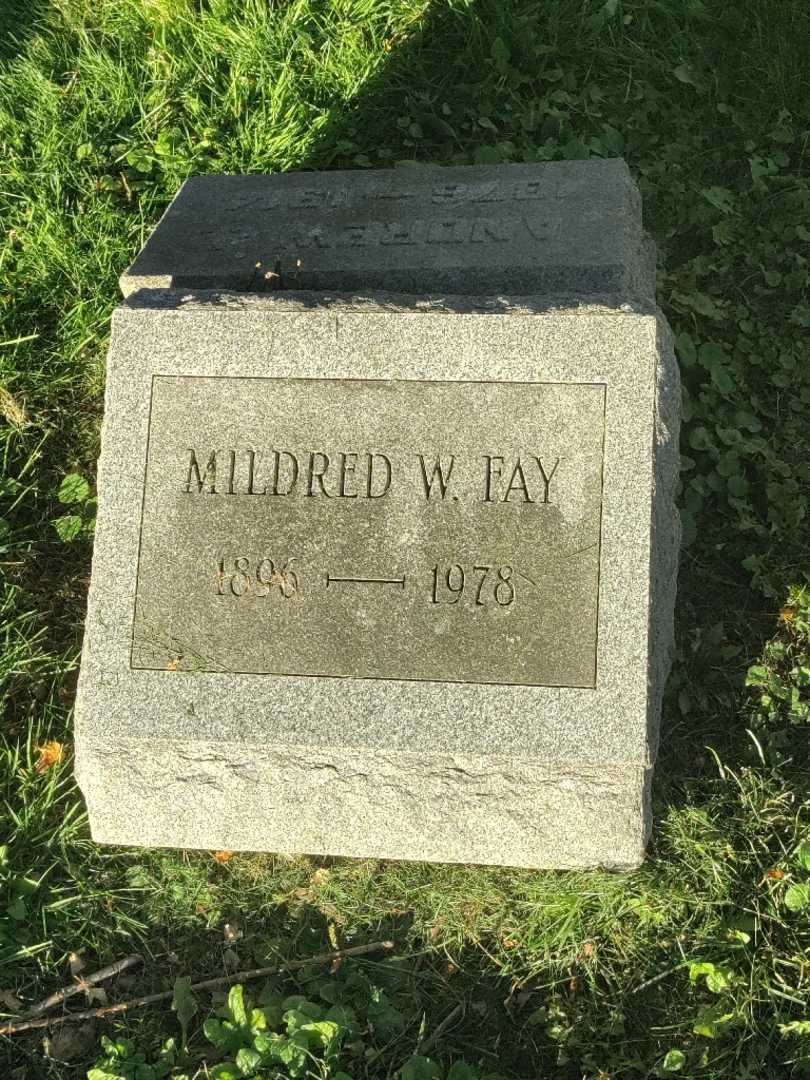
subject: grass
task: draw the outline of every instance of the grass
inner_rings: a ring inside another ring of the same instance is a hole
[[[80,952],[92,969],[137,948],[146,956],[145,971],[115,995],[169,987],[178,974],[209,975],[237,957],[243,967],[391,934],[402,961],[352,961],[351,968],[388,987],[394,1025],[378,1022],[348,1070],[355,1077],[390,1077],[460,1001],[466,1008],[430,1053],[445,1065],[462,1056],[477,1069],[519,1077],[789,1077],[809,1074],[810,932],[807,711],[810,635],[803,616],[808,572],[810,182],[808,172],[810,12],[801,0],[600,0],[392,2],[381,0],[240,0],[63,0],[6,2],[0,15],[1,270],[0,325],[1,570],[0,909],[0,1010],[34,1002],[65,982],[67,954]],[[70,773],[70,721],[91,546],[92,497],[59,501],[65,474],[94,479],[109,315],[117,300],[116,280],[186,175],[196,173],[556,159],[624,155],[643,192],[647,226],[660,246],[659,300],[675,330],[684,381],[683,508],[686,533],[678,611],[678,656],[668,690],[655,792],[655,837],[648,862],[632,875],[552,873],[240,855],[222,864],[206,853],[123,851],[93,846]],[[30,1038],[0,1041],[6,1076],[81,1077],[97,1055],[97,1032],[82,1030],[72,1046]],[[156,1010],[107,1025],[153,1047],[178,1030],[175,1014]],[[66,760],[39,771],[47,741],[65,744]],[[202,1043],[193,1020],[191,1049]]]

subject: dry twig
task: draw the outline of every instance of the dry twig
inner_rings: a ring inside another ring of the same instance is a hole
[[[43,1014],[70,997],[143,962],[142,956],[138,954],[132,954],[98,971],[86,976],[77,976],[74,983],[54,993],[32,1008],[28,1013],[26,1019],[32,1019]]]
[[[369,944],[317,955],[297,961],[292,961],[276,967],[266,967],[236,972],[192,984],[191,991],[214,989],[231,984],[284,973],[314,964],[326,964],[345,957],[361,955],[380,950],[390,951],[395,947],[392,941],[379,941]],[[0,1027],[0,1036],[12,1036],[27,1030],[39,1029],[84,1020],[104,1018],[172,998],[174,993],[173,989],[117,1004],[50,1017],[13,1023]]]
[[[418,1052],[425,1055],[429,1049],[433,1047],[444,1032],[458,1017],[462,1016],[465,1010],[463,1003],[460,1003],[444,1018],[434,1030],[431,1035],[424,1039],[418,1046]]]

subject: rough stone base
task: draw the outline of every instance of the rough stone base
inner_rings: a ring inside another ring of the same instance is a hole
[[[189,741],[80,738],[78,780],[87,801],[94,840],[113,844],[320,854],[540,868],[606,867],[625,870],[641,863],[650,828],[649,793],[650,769],[628,765],[364,751]]]

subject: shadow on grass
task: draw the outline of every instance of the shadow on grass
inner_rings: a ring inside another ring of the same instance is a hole
[[[302,920],[286,917],[271,929],[266,918],[244,928],[246,936],[226,949],[225,942],[199,939],[175,943],[183,958],[168,962],[161,956],[151,957],[144,969],[105,982],[111,1001],[121,1002],[171,991],[174,978],[192,971],[193,982],[224,978],[223,987],[195,993],[198,1009],[189,1026],[192,1069],[215,1065],[223,1057],[204,1036],[202,1025],[223,1004],[230,986],[241,982],[254,1005],[266,994],[299,995],[313,1003],[322,1020],[334,1006],[352,1013],[356,1026],[343,1037],[339,1066],[353,1077],[375,1080],[394,1077],[413,1054],[428,1056],[447,1070],[454,1061],[464,1061],[476,1071],[461,1074],[471,1080],[493,1076],[521,1080],[555,1076],[556,1080],[580,1080],[594,1051],[606,1063],[624,1057],[627,1040],[642,1040],[647,1023],[666,1021],[672,995],[660,988],[636,1002],[632,994],[609,996],[579,983],[582,975],[575,967],[556,983],[540,977],[518,983],[499,973],[481,950],[471,947],[453,951],[452,958],[441,950],[410,951],[398,943],[395,952],[347,958],[338,966],[312,965],[278,976],[244,980],[225,976],[255,967],[274,966],[284,955],[297,961],[330,949],[329,938],[335,929],[314,910]],[[85,1080],[88,1070],[102,1054],[101,1037],[133,1040],[133,1049],[151,1062],[169,1036],[179,1041],[179,1023],[164,1001],[94,1022],[61,1026],[47,1034],[50,1060],[42,1052],[43,1031],[30,1033],[0,1047],[9,1065],[26,1066],[25,1080]],[[402,942],[405,930],[401,920],[378,926],[379,938]],[[580,1033],[562,1039],[579,1024]],[[270,956],[265,950],[274,930]],[[440,1079],[428,1070],[423,1077]]]
[[[47,0],[3,0],[0,4],[0,63],[11,60],[22,53],[29,38],[35,34],[48,6]]]
[[[651,184],[650,146],[676,167],[676,176],[690,177],[699,167],[691,143],[684,141],[684,119],[730,145],[729,161],[738,155],[725,113],[717,109],[718,100],[732,102],[755,130],[762,116],[794,105],[803,87],[803,49],[785,43],[791,35],[807,41],[809,22],[801,4],[765,5],[746,0],[742,11],[729,6],[710,15],[698,11],[692,22],[673,7],[628,5],[626,18],[635,20],[624,44],[622,27],[597,10],[588,16],[581,4],[561,0],[540,10],[532,3],[505,5],[489,0],[435,7],[421,29],[402,43],[392,42],[391,57],[343,113],[335,116],[302,166],[313,170],[530,160],[588,155],[582,140],[602,134],[606,123],[622,135],[615,148],[605,145],[604,154],[624,156],[645,194],[645,224],[658,244],[662,270],[673,271],[708,241],[687,221],[679,231],[664,196],[670,176]],[[751,589],[749,574],[713,545],[719,517],[710,499],[698,521],[698,542],[682,555],[676,620],[678,651],[665,705],[654,798],[659,811],[690,801],[690,784],[716,772],[708,744],[732,767],[752,762],[752,747],[739,712],[746,671],[774,632],[777,606]],[[629,93],[635,71],[653,90],[655,136],[646,129],[649,102]],[[749,554],[780,564],[780,543],[752,537]],[[695,85],[681,86],[671,73],[679,61],[687,63]],[[607,107],[593,110],[576,100],[584,85]],[[667,314],[675,330],[692,328],[692,320],[668,307]],[[526,104],[529,85],[537,93],[539,117]],[[721,648],[740,647],[731,660],[720,657]],[[650,57],[639,59],[638,44],[649,46]],[[785,537],[785,546],[798,547],[796,536]],[[714,176],[703,182],[725,183],[726,177]],[[716,83],[709,92],[709,72]]]

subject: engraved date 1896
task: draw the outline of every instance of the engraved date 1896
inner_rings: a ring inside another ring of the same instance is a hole
[[[294,559],[290,558],[282,565],[277,565],[272,558],[266,557],[256,560],[244,556],[231,559],[220,558],[217,571],[217,596],[232,595],[238,597],[250,595],[258,597],[268,597],[275,589],[284,599],[289,599],[299,592],[299,580],[295,570],[291,568]]]

